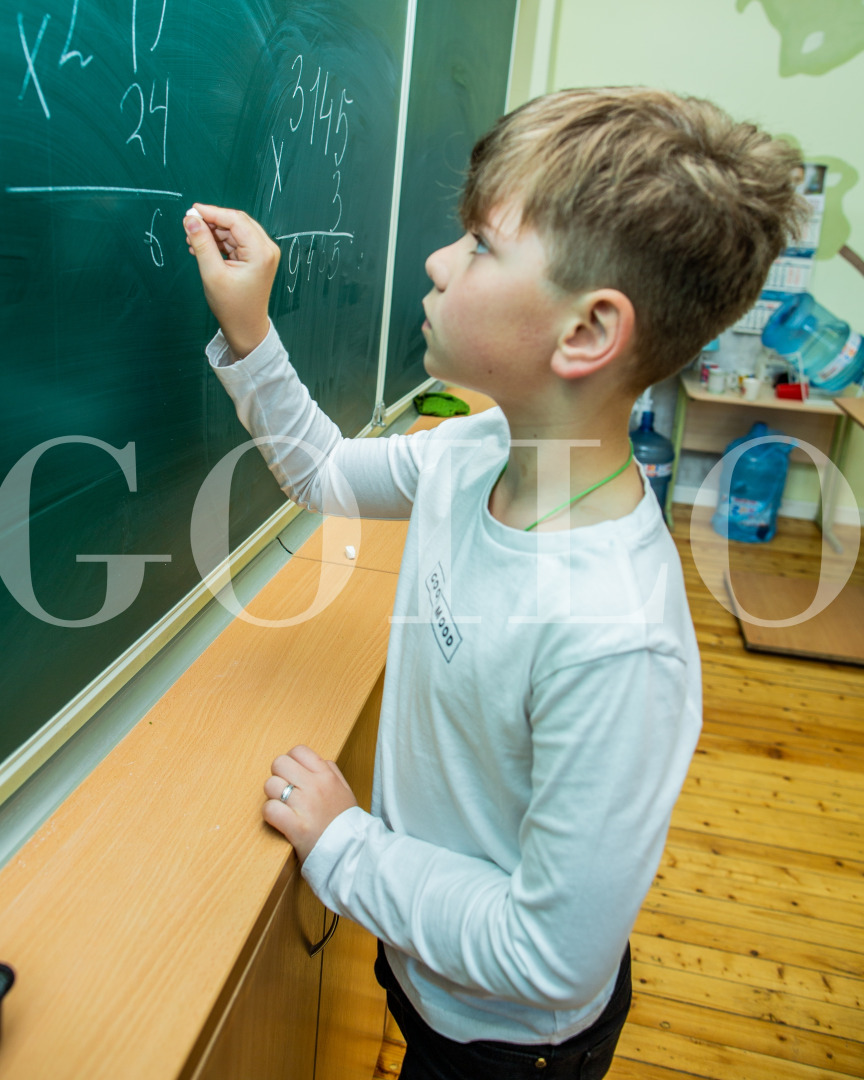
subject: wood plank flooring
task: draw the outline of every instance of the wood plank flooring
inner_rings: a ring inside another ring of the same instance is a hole
[[[678,507],[675,538],[680,552],[703,661],[704,730],[670,829],[664,857],[633,933],[634,1003],[608,1080],[835,1080],[864,1077],[864,673],[856,667],[744,651],[737,621],[714,597],[696,567],[691,551],[688,507]],[[822,536],[813,523],[781,518],[777,536],[767,545],[731,544],[730,560],[733,582],[736,569],[818,578]],[[387,1026],[375,1079],[398,1078],[405,1045],[392,1019]],[[850,582],[864,584],[864,560],[860,556]],[[706,536],[703,520],[693,537]],[[722,588],[719,572],[711,588]]]

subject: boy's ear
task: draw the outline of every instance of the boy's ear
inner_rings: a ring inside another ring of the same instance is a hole
[[[633,341],[635,329],[635,312],[631,301],[624,293],[614,289],[600,289],[580,294],[576,299],[551,362],[552,370],[560,377],[570,379],[584,377],[598,370],[627,351]]]

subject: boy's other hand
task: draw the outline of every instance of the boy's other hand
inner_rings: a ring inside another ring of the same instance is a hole
[[[279,756],[271,766],[272,774],[263,787],[268,799],[263,808],[263,818],[286,837],[294,848],[301,862],[307,857],[328,825],[340,814],[357,803],[349,785],[334,762],[325,760],[307,746],[295,746],[288,754]],[[283,802],[280,797],[290,783],[294,788]]]
[[[263,341],[269,331],[268,302],[280,257],[280,250],[258,223],[241,211],[197,203],[193,206],[202,217],[187,214],[183,222],[190,251],[197,259],[207,301],[217,319],[230,347],[238,358],[244,357]]]

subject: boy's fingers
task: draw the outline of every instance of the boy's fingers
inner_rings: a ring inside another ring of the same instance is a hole
[[[187,241],[193,253],[198,260],[202,273],[222,271],[223,265],[223,259],[216,242],[209,228],[193,215],[189,215],[184,218],[183,224],[187,235]]]
[[[289,834],[297,820],[286,805],[276,800],[270,800],[263,806],[262,815],[265,821],[275,828],[290,840]]]
[[[285,777],[278,775],[273,775],[264,783],[264,793],[270,799],[279,800],[287,785],[293,783]]]
[[[297,745],[290,751],[288,756],[304,768],[312,772],[318,772],[327,767],[327,763],[314,751],[308,747],[301,745]]]
[[[236,225],[244,223],[251,223],[252,220],[244,212],[233,209],[195,202],[193,206],[200,214],[206,224],[229,230],[233,229]]]
[[[226,239],[230,236],[235,246],[242,247],[248,246],[269,238],[265,230],[257,222],[242,211],[203,204],[195,203],[194,208],[200,213],[202,218],[207,224],[215,229],[220,239]]]
[[[280,755],[271,763],[271,771],[275,776],[283,778],[287,780],[290,774],[295,779],[302,770],[298,769],[292,752]]]
[[[349,783],[347,781],[336,763],[332,761],[326,761],[325,763],[337,777],[345,788],[349,791],[352,790]]]

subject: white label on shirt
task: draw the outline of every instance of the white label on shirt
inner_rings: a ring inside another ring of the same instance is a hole
[[[439,562],[427,577],[425,582],[429,594],[431,607],[430,622],[437,643],[447,663],[451,661],[462,640],[461,636],[451,614],[444,592],[445,579],[443,569]]]

